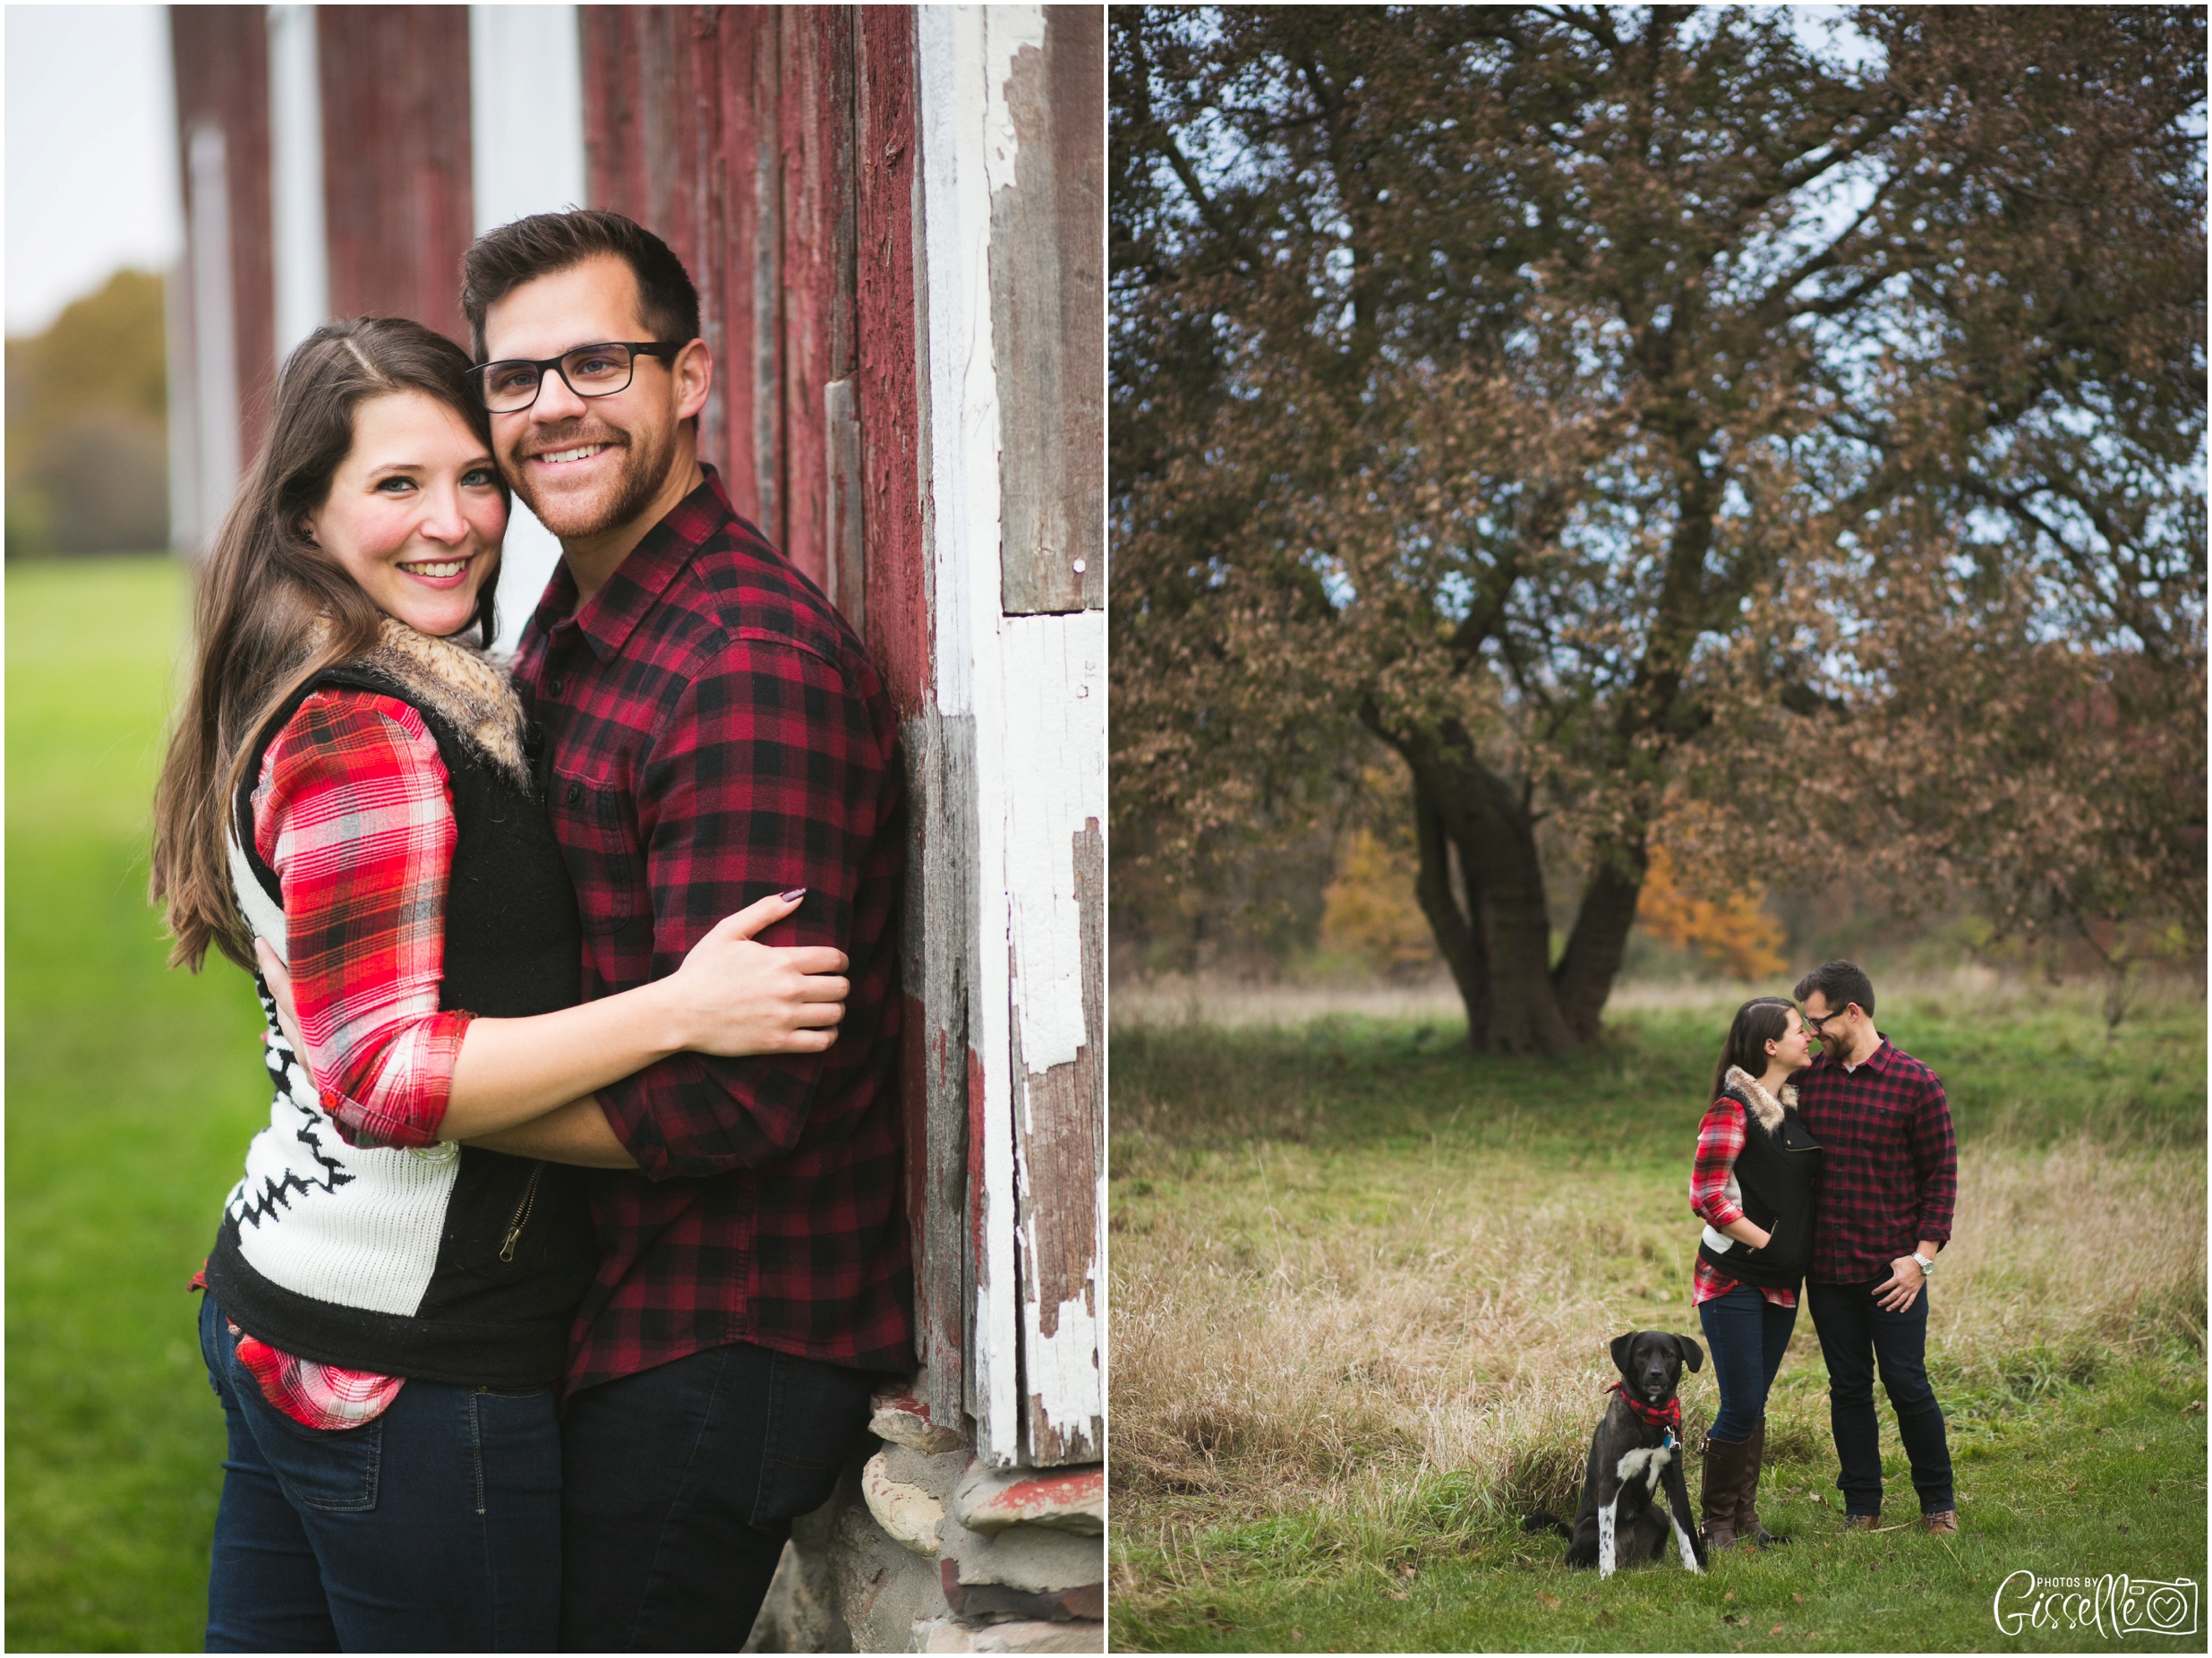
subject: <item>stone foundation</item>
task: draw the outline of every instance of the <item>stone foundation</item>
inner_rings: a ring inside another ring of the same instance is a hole
[[[869,1439],[852,1457],[829,1504],[799,1520],[745,1652],[1100,1652],[1104,1650],[1103,1476],[1100,1468],[990,1471],[973,1460],[960,1438],[934,1424],[915,1401],[889,1392],[880,1397]]]

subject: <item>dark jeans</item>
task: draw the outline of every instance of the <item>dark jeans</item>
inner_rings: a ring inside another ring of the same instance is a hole
[[[1797,1315],[1796,1307],[1778,1307],[1767,1302],[1756,1287],[1739,1283],[1727,1294],[1701,1303],[1698,1308],[1721,1402],[1708,1438],[1731,1444],[1749,1440],[1763,1419],[1767,1395],[1786,1352]]]
[[[1846,1514],[1879,1516],[1883,1483],[1873,1383],[1877,1370],[1897,1417],[1900,1436],[1924,1515],[1943,1512],[1956,1507],[1944,1422],[1926,1375],[1925,1355],[1929,1296],[1925,1286],[1911,1306],[1900,1313],[1884,1311],[1874,1297],[1883,1280],[1872,1284],[1843,1285],[1815,1283],[1808,1286],[1810,1308],[1830,1376],[1832,1427],[1840,1463],[1838,1487],[1845,1498]]]
[[[206,1644],[207,1651],[547,1651],[554,1641],[559,1594],[560,1443],[552,1388],[518,1395],[409,1380],[384,1414],[358,1428],[326,1432],[303,1426],[270,1406],[235,1355],[235,1341],[211,1295],[201,1308],[201,1350],[227,1420],[228,1452],[214,1537]]]
[[[850,1451],[867,1424],[875,1375],[739,1343],[714,1348],[577,1392],[569,1401],[563,1431],[565,1455],[562,1649],[571,1651],[737,1651],[749,1634],[795,1517],[818,1508],[832,1495]]]

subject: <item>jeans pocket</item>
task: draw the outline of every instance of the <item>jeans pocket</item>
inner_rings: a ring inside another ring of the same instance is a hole
[[[255,1378],[235,1360],[235,1345],[225,1329],[218,1338],[224,1346],[229,1391],[245,1419],[257,1448],[287,1497],[297,1505],[329,1512],[368,1512],[377,1507],[383,1417],[354,1428],[330,1430],[312,1428],[291,1418],[268,1401]]]
[[[772,1359],[766,1439],[751,1522],[756,1527],[783,1524],[822,1506],[833,1493],[850,1449],[867,1421],[875,1377],[846,1367],[777,1354]]]

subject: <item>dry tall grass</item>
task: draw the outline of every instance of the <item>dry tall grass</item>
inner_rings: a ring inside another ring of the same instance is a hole
[[[1280,1142],[1249,1148],[1187,1201],[1137,1206],[1115,1219],[1112,1422],[1116,1526],[1295,1513],[1386,1519],[1427,1471],[1462,1471],[1482,1507],[1561,1506],[1579,1479],[1589,1432],[1610,1381],[1606,1342],[1627,1328],[1699,1329],[1687,1295],[1695,1233],[1681,1181],[1619,1174],[1577,1178],[1529,1159],[1426,1159],[1358,1152],[1327,1158]],[[1958,1231],[1935,1285],[1930,1358],[1949,1386],[2020,1389],[2054,1373],[2082,1375],[2113,1351],[2204,1335],[2206,1212],[2202,1167],[2188,1158],[2151,1158],[2083,1140],[2043,1150],[1975,1146],[1961,1154]],[[1824,1396],[1788,1379],[1819,1358],[1808,1316],[1802,1315],[1772,1411],[1772,1451],[1811,1456],[1826,1440]],[[1710,1372],[1685,1389],[1694,1433],[1711,1419]]]

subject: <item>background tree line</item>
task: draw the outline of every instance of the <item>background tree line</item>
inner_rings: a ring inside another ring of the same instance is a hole
[[[2077,937],[2120,969],[2148,951],[2201,952],[2204,886],[2204,16],[2173,8],[1855,8],[1830,38],[1788,9],[1548,7],[1115,11],[1110,69],[1115,901],[1168,905],[1318,832],[1376,741],[1405,766],[1419,906],[1465,1002],[1476,1048],[1555,1052],[1593,1040],[1657,855],[1685,901],[1727,904],[1754,885],[1823,880],[1901,911],[1971,897],[1994,927]]]
[[[8,338],[5,347],[6,406],[5,550],[7,557],[166,550],[168,544],[167,429],[163,280],[150,272],[122,269],[94,293],[70,304],[41,335]]]

